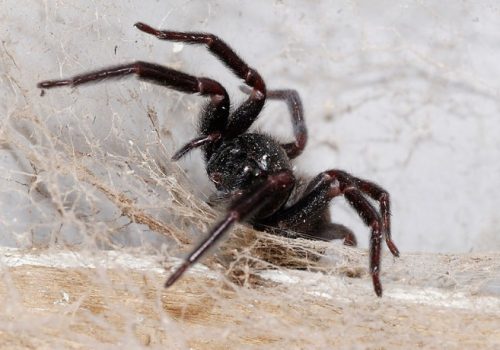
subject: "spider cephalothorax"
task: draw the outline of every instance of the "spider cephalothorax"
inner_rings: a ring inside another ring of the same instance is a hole
[[[69,79],[44,81],[38,84],[38,88],[47,89],[60,86],[74,86],[110,78],[118,78],[133,74],[144,80],[187,93],[197,93],[210,98],[200,118],[199,136],[189,142],[172,157],[176,161],[194,148],[202,148],[206,162],[207,173],[219,192],[219,197],[229,201],[228,212],[222,220],[215,224],[204,241],[199,244],[166,282],[166,287],[170,286],[218,240],[234,223],[244,221],[250,223],[256,228],[279,234],[294,231],[294,235],[320,240],[344,239],[346,245],[356,245],[355,235],[344,226],[330,222],[328,205],[335,196],[343,195],[371,229],[370,248],[370,269],[376,294],[382,296],[380,278],[381,244],[383,237],[394,257],[400,254],[391,239],[390,224],[390,205],[388,193],[375,183],[360,179],[340,170],[327,170],[315,177],[297,199],[289,197],[297,186],[297,181],[292,171],[291,160],[301,154],[307,142],[307,132],[300,98],[295,90],[267,90],[264,81],[256,70],[251,68],[225,43],[215,35],[204,33],[174,32],[157,30],[143,23],[136,23],[137,28],[162,40],[206,45],[208,49],[246,83],[250,89],[244,89],[248,94],[247,100],[231,112],[229,97],[224,87],[212,79],[192,76],[163,66],[139,61],[75,76]],[[280,143],[270,136],[258,133],[246,133],[260,113],[267,98],[287,102],[291,115],[295,140],[289,143]],[[380,212],[375,209],[366,196],[379,202]]]

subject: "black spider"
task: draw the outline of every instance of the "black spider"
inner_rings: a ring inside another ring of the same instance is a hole
[[[343,195],[371,229],[370,248],[370,270],[376,295],[382,296],[382,288],[379,277],[381,253],[381,243],[383,236],[393,256],[399,256],[399,251],[391,239],[389,194],[375,183],[357,178],[344,171],[332,169],[322,172],[311,181],[299,199],[292,199],[291,192],[297,192],[298,182],[292,171],[291,160],[300,155],[306,145],[307,133],[300,97],[295,90],[267,90],[263,80],[257,71],[247,65],[229,46],[213,34],[160,31],[142,23],[135,23],[136,28],[160,39],[191,44],[203,44],[230,69],[250,87],[247,100],[231,112],[229,97],[224,87],[212,79],[192,76],[163,66],[139,61],[75,76],[71,79],[43,81],[38,84],[38,88],[47,89],[60,86],[74,86],[100,80],[135,74],[141,79],[187,93],[197,93],[210,98],[201,116],[199,135],[175,153],[172,160],[177,160],[193,149],[200,147],[203,151],[208,175],[215,185],[221,197],[229,201],[228,213],[209,233],[206,239],[194,249],[184,262],[167,280],[165,286],[170,286],[237,222],[246,221],[256,228],[277,234],[302,236],[318,240],[344,239],[346,245],[356,245],[355,235],[342,225],[331,223],[328,209],[329,203],[336,196]],[[283,144],[264,134],[247,132],[263,108],[266,99],[284,100],[289,108],[292,120],[295,141]],[[380,214],[365,197],[366,195],[380,203]]]

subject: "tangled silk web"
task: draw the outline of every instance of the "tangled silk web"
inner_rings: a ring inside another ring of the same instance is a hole
[[[24,171],[12,172],[10,180],[26,188],[25,201],[30,204],[33,218],[43,217],[43,222],[33,222],[27,231],[16,235],[17,245],[41,247],[64,247],[116,249],[135,246],[142,252],[146,252],[170,255],[186,249],[213,223],[218,214],[198,196],[188,189],[193,186],[179,168],[168,161],[168,155],[158,160],[152,150],[142,150],[131,142],[122,147],[123,156],[103,151],[97,140],[92,140],[89,131],[85,131],[88,152],[65,140],[64,136],[51,130],[45,121],[27,111],[20,111],[6,121],[3,136],[12,154],[25,165]],[[267,269],[273,265],[300,268],[319,268],[318,262],[329,244],[298,239],[293,240],[257,232],[240,226],[219,255],[217,261],[226,264],[231,262],[235,270],[243,270],[255,265]],[[162,142],[158,140],[159,153],[163,151]],[[243,265],[236,268],[234,261],[238,261]],[[153,129],[157,128],[152,117]],[[121,142],[119,135],[114,141]],[[17,195],[22,191],[12,191]]]
[[[88,129],[84,131],[86,145],[78,148],[62,127],[50,127],[50,118],[44,119],[25,108],[15,112],[3,122],[2,135],[4,147],[23,168],[10,171],[5,179],[13,185],[4,195],[11,195],[14,204],[11,215],[29,214],[29,220],[15,227],[16,219],[9,228],[14,233],[15,245],[25,248],[27,261],[9,264],[22,266],[39,265],[49,270],[62,267],[80,267],[91,284],[103,282],[101,274],[112,254],[104,262],[97,259],[103,256],[103,250],[128,251],[138,259],[145,256],[155,256],[156,268],[146,265],[156,272],[164,258],[186,250],[215,220],[217,213],[189,189],[190,184],[183,173],[171,163],[159,160],[148,150],[144,150],[128,142],[115,154],[105,151]],[[367,275],[358,261],[352,268],[348,263],[360,254],[339,247],[344,253],[342,262],[322,264],[320,260],[327,248],[332,249],[328,243],[297,239],[291,240],[255,231],[242,226],[237,228],[215,257],[207,259],[207,264],[225,276],[226,287],[234,291],[239,285],[254,286],[266,284],[256,271],[286,267],[331,272],[335,269],[349,275]],[[22,255],[7,250],[5,254],[23,260]],[[149,112],[152,128],[156,129],[154,113]],[[110,137],[107,142],[121,142],[121,137]],[[193,284],[198,289],[205,284],[205,279]],[[85,130],[85,125],[67,128]],[[53,260],[38,254],[53,254]],[[104,281],[112,288],[113,279]],[[133,269],[134,265],[126,265],[121,268]],[[66,295],[73,300],[74,296],[61,290]],[[59,252],[73,252],[67,256]],[[157,144],[161,151],[162,144],[159,140]],[[167,261],[166,268],[173,263]],[[49,287],[46,280],[42,285]],[[29,248],[36,249],[32,254]]]

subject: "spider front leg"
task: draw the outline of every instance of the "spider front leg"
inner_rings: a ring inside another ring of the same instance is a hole
[[[266,86],[264,81],[258,72],[249,66],[221,39],[215,35],[207,33],[184,32],[180,32],[156,29],[144,23],[139,22],[135,24],[138,29],[146,33],[156,36],[158,39],[176,42],[181,42],[189,44],[199,44],[206,45],[209,51],[225,64],[236,76],[245,81],[246,84],[252,88],[249,98],[235,110],[227,124],[226,132],[224,136],[228,138],[232,138],[245,132],[251,126],[258,116],[264,105],[266,98]],[[204,121],[202,119],[202,130]],[[211,124],[208,120],[207,125]]]
[[[210,117],[212,125],[217,126],[210,129],[208,133],[188,143],[184,146],[173,156],[173,160],[177,160],[194,148],[202,146],[219,140],[224,132],[228,121],[230,103],[228,94],[222,85],[212,79],[200,77],[196,77],[160,65],[139,61],[133,63],[110,67],[95,71],[75,76],[68,79],[53,80],[43,81],[37,84],[38,88],[47,89],[65,86],[75,86],[104,80],[114,78],[121,78],[130,75],[137,75],[140,79],[173,89],[179,91],[192,94],[197,93],[203,96],[208,96],[211,98],[206,110]]]
[[[304,117],[304,112],[300,96],[296,90],[290,89],[281,89],[277,90],[267,90],[267,98],[273,100],[282,100],[287,104],[292,121],[293,131],[295,138],[295,142],[286,143],[281,145],[285,150],[290,159],[294,159],[302,153],[306,145],[308,137],[308,132]],[[244,93],[251,94],[251,90],[244,86],[239,87]]]
[[[244,221],[251,215],[256,213],[273,199],[273,193],[280,191],[287,191],[293,187],[295,181],[291,171],[287,170],[271,175],[253,191],[244,194],[231,204],[225,217],[214,226],[207,236],[189,255],[185,260],[174,272],[165,283],[165,288],[173,285],[184,273],[187,269],[200,259],[207,250],[211,247],[237,222]]]

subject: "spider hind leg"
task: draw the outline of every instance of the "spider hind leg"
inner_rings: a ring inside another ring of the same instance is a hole
[[[341,170],[329,170],[319,174],[308,185],[304,196],[291,206],[277,212],[258,225],[281,228],[299,232],[304,236],[316,239],[343,238],[346,245],[356,245],[356,239],[353,233],[341,225],[330,223],[327,214],[328,205],[333,198],[342,195],[356,211],[367,226],[371,228],[369,255],[369,263],[374,289],[378,296],[382,296],[382,286],[379,278],[381,258],[381,242],[384,235],[391,251],[396,257],[399,253],[395,245],[387,234],[391,229],[384,224],[390,224],[390,221],[384,222],[383,218],[389,215],[386,211],[389,207],[388,203],[382,207],[381,215],[363,195],[367,192],[366,183],[370,184],[368,196],[375,196],[374,187],[382,193],[387,193],[376,185],[357,178]],[[385,194],[382,198],[388,198]]]

